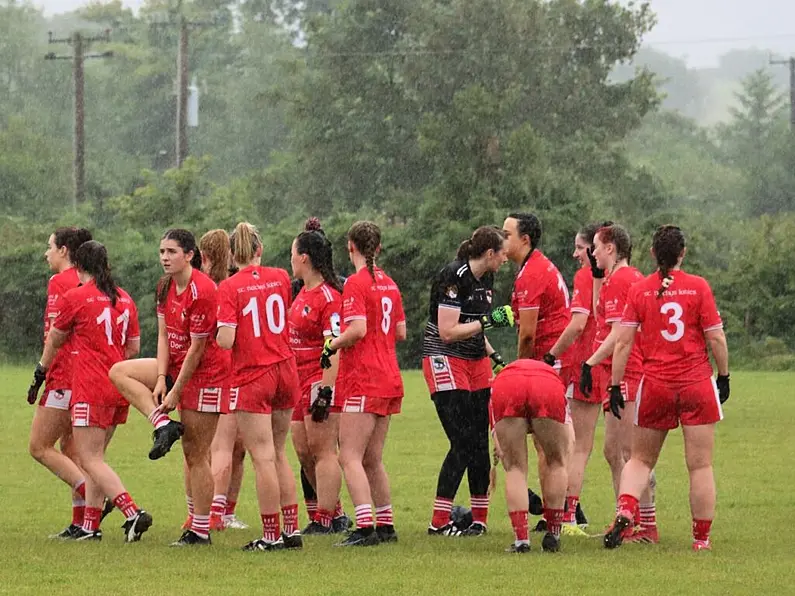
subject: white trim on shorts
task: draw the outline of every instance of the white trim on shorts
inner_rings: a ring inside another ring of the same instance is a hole
[[[72,392],[71,390],[50,390],[45,393],[42,403],[42,406],[48,408],[64,411],[69,411]]]

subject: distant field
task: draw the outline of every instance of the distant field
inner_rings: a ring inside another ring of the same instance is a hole
[[[602,549],[600,540],[564,539],[562,553],[548,556],[540,551],[538,536],[532,536],[534,553],[520,558],[502,552],[512,540],[501,480],[491,509],[489,535],[478,539],[444,539],[425,535],[439,466],[446,444],[419,372],[407,372],[404,413],[393,420],[385,461],[391,476],[399,544],[352,551],[331,548],[331,539],[306,538],[303,552],[248,554],[237,549],[258,534],[258,517],[250,467],[247,473],[238,513],[253,529],[216,534],[211,549],[175,551],[166,545],[178,537],[185,513],[179,448],[157,463],[147,460],[151,427],[133,411],[128,425],[119,429],[108,457],[138,503],[154,514],[154,526],[139,544],[123,544],[118,511],[104,522],[104,542],[60,544],[49,541],[47,535],[64,527],[69,518],[68,489],[27,455],[28,430],[33,409],[23,400],[30,370],[0,367],[0,398],[6,406],[1,422],[0,455],[6,471],[2,486],[3,527],[0,533],[0,594],[232,594],[265,593],[302,595],[327,594],[607,594],[794,594],[795,564],[791,523],[795,505],[795,440],[795,373],[734,373],[732,397],[725,407],[726,420],[719,426],[716,469],[719,494],[718,515],[713,531],[714,552],[694,554],[690,550],[690,522],[681,433],[673,433],[658,466],[659,521],[662,543],[656,546],[628,545],[612,553]],[[601,455],[601,423],[596,450],[589,468],[583,500],[594,533],[609,523],[614,505],[608,470]],[[467,504],[466,483],[458,503]]]

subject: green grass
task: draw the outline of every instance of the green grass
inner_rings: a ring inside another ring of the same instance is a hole
[[[27,437],[33,409],[23,401],[30,370],[0,367],[0,400],[7,405],[0,423],[0,455],[5,472],[0,494],[3,522],[0,532],[0,593],[19,594],[105,593],[124,594],[240,594],[244,593],[313,594],[588,594],[617,593],[662,594],[793,594],[793,554],[790,522],[795,506],[795,445],[791,432],[795,420],[794,373],[737,373],[733,378],[733,395],[726,408],[727,419],[719,426],[715,467],[719,494],[717,519],[713,527],[714,552],[694,554],[690,550],[690,522],[681,433],[672,432],[658,467],[658,503],[661,543],[656,546],[627,545],[614,552],[604,551],[599,540],[564,539],[562,553],[552,556],[540,552],[538,535],[531,537],[534,553],[523,557],[505,555],[502,550],[512,541],[501,481],[491,509],[489,535],[481,539],[446,539],[426,536],[438,467],[447,447],[420,374],[407,372],[404,413],[393,420],[385,460],[391,477],[399,544],[352,551],[331,548],[332,539],[307,538],[303,552],[245,554],[237,549],[259,533],[252,472],[248,468],[238,513],[253,529],[215,534],[213,548],[190,551],[169,549],[167,544],[176,538],[185,515],[179,450],[159,462],[148,461],[150,427],[142,417],[131,412],[130,423],[120,429],[110,449],[109,459],[138,503],[153,513],[156,523],[140,544],[123,544],[117,511],[104,524],[105,538],[102,543],[58,544],[45,538],[69,521],[68,490],[27,455]],[[594,533],[610,522],[613,504],[608,470],[601,455],[601,424],[595,453],[589,466],[583,500]],[[465,484],[457,503],[469,504]]]

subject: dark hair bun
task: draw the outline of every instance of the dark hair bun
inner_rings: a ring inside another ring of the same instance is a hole
[[[321,221],[316,217],[311,217],[306,221],[304,229],[309,232],[314,231],[322,231]]]

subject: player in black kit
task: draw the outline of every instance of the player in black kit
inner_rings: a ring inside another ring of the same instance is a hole
[[[488,407],[492,369],[499,370],[504,364],[501,357],[490,346],[484,334],[485,328],[513,326],[513,316],[510,306],[492,307],[493,275],[507,260],[504,250],[504,235],[497,227],[485,226],[476,229],[471,238],[461,243],[456,259],[440,271],[431,289],[429,319],[426,325],[423,344],[423,372],[441,423],[451,445],[440,470],[432,520],[428,529],[428,534],[473,536],[485,534],[487,525],[490,459],[488,447],[489,423]],[[466,530],[461,530],[449,521],[453,500],[466,470],[468,478],[473,522]]]

